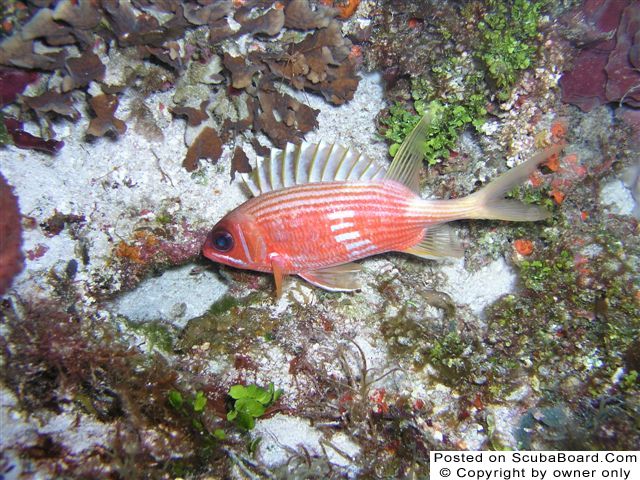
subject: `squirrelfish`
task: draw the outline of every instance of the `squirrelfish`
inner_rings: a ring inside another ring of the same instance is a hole
[[[553,146],[507,172],[480,190],[466,197],[450,200],[422,199],[419,195],[419,175],[424,155],[422,148],[431,118],[428,112],[404,141],[388,169],[367,158],[354,150],[328,143],[289,145],[282,151],[273,151],[269,159],[258,159],[257,168],[243,178],[253,197],[229,213],[213,227],[203,246],[203,254],[209,259],[238,268],[273,273],[278,297],[282,292],[283,277],[296,274],[316,286],[333,291],[351,291],[359,288],[357,274],[360,268],[354,261],[373,255],[391,251],[403,252],[425,258],[436,258],[463,255],[463,249],[446,222],[462,219],[493,219],[513,221],[534,221],[547,218],[550,214],[541,207],[502,198],[516,185],[526,180],[541,162],[561,149],[561,145]]]

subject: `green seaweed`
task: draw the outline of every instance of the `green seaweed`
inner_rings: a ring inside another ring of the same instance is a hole
[[[478,23],[476,19],[478,4],[471,4],[463,10],[463,15],[474,27],[466,42],[468,52],[445,50],[447,54],[433,58],[428,71],[424,75],[411,78],[410,101],[394,103],[390,108],[387,116],[381,118],[381,124],[386,128],[383,135],[391,142],[389,152],[393,156],[406,136],[417,123],[428,106],[436,115],[427,135],[425,146],[425,157],[429,165],[434,165],[455,150],[460,133],[472,125],[476,131],[484,125],[488,105],[494,97],[501,101],[508,100],[521,72],[531,67],[538,47],[536,41],[541,13],[546,1],[531,2],[524,0],[509,2],[493,0],[483,6],[482,20]],[[443,25],[439,30],[442,43],[446,45],[452,33]]]
[[[526,0],[515,0],[511,2],[505,2],[497,0],[491,0],[487,2],[490,10],[478,24],[482,40],[475,56],[484,63],[488,77],[498,89],[497,96],[499,100],[507,100],[520,72],[529,68],[532,64],[537,48],[534,40],[538,34],[538,26],[540,19],[540,13],[546,2],[541,1],[533,2]]]
[[[172,327],[163,322],[158,320],[154,321],[148,321],[136,323],[125,319],[127,326],[133,331],[144,337],[147,341],[149,350],[156,348],[165,352],[172,352],[176,337],[176,333]]]
[[[233,407],[227,414],[227,420],[235,422],[241,428],[245,430],[251,430],[255,425],[255,420],[264,415],[267,409],[275,403],[276,403],[284,391],[274,388],[274,384],[270,383],[268,389],[261,388],[254,384],[246,386],[240,385],[235,385],[230,388],[229,392],[229,396],[234,400]]]
[[[389,149],[390,156],[394,156],[405,137],[415,126],[428,109],[433,115],[433,120],[427,132],[424,146],[425,158],[430,165],[435,165],[439,159],[447,157],[451,151],[455,149],[460,132],[469,125],[473,125],[478,130],[483,124],[486,113],[484,96],[480,93],[474,93],[471,84],[478,81],[467,78],[470,94],[463,99],[459,99],[452,95],[443,102],[432,100],[434,94],[423,79],[414,79],[412,83],[413,107],[417,113],[411,113],[400,103],[394,104],[389,110],[389,116],[381,119],[381,123],[387,127],[384,137],[393,142]],[[439,70],[444,74],[445,69]],[[435,66],[433,71],[438,71]]]

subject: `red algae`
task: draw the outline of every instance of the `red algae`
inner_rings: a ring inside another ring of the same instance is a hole
[[[14,277],[23,270],[24,263],[24,258],[21,251],[22,239],[22,233],[18,203],[17,198],[14,194],[11,187],[0,173],[0,212],[3,212],[0,216],[0,295],[3,295],[11,285]]]

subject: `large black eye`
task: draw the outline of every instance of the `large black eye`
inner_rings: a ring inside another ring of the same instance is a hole
[[[224,230],[219,230],[212,233],[212,243],[214,248],[219,251],[223,252],[227,252],[233,247],[234,243],[232,235],[228,231]]]

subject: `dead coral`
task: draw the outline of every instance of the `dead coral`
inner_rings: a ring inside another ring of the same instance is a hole
[[[184,222],[166,225],[161,228],[151,228],[147,226],[143,226],[133,234],[132,238],[118,243],[114,248],[114,255],[119,261],[125,282],[124,288],[131,288],[152,271],[171,266],[178,266],[193,261],[200,256],[201,247],[210,229],[196,229]],[[96,290],[95,295],[101,295],[104,293]]]
[[[126,129],[124,122],[118,119],[114,115],[118,105],[118,100],[116,95],[111,95],[101,94],[91,98],[90,104],[97,117],[91,119],[87,132],[90,135],[100,137],[110,133],[117,135],[121,135],[125,133]]]
[[[0,173],[0,211],[3,213],[0,216],[0,295],[3,295],[11,285],[13,278],[22,270],[24,262],[24,258],[21,251],[22,239],[22,231],[17,198],[3,176]]]

